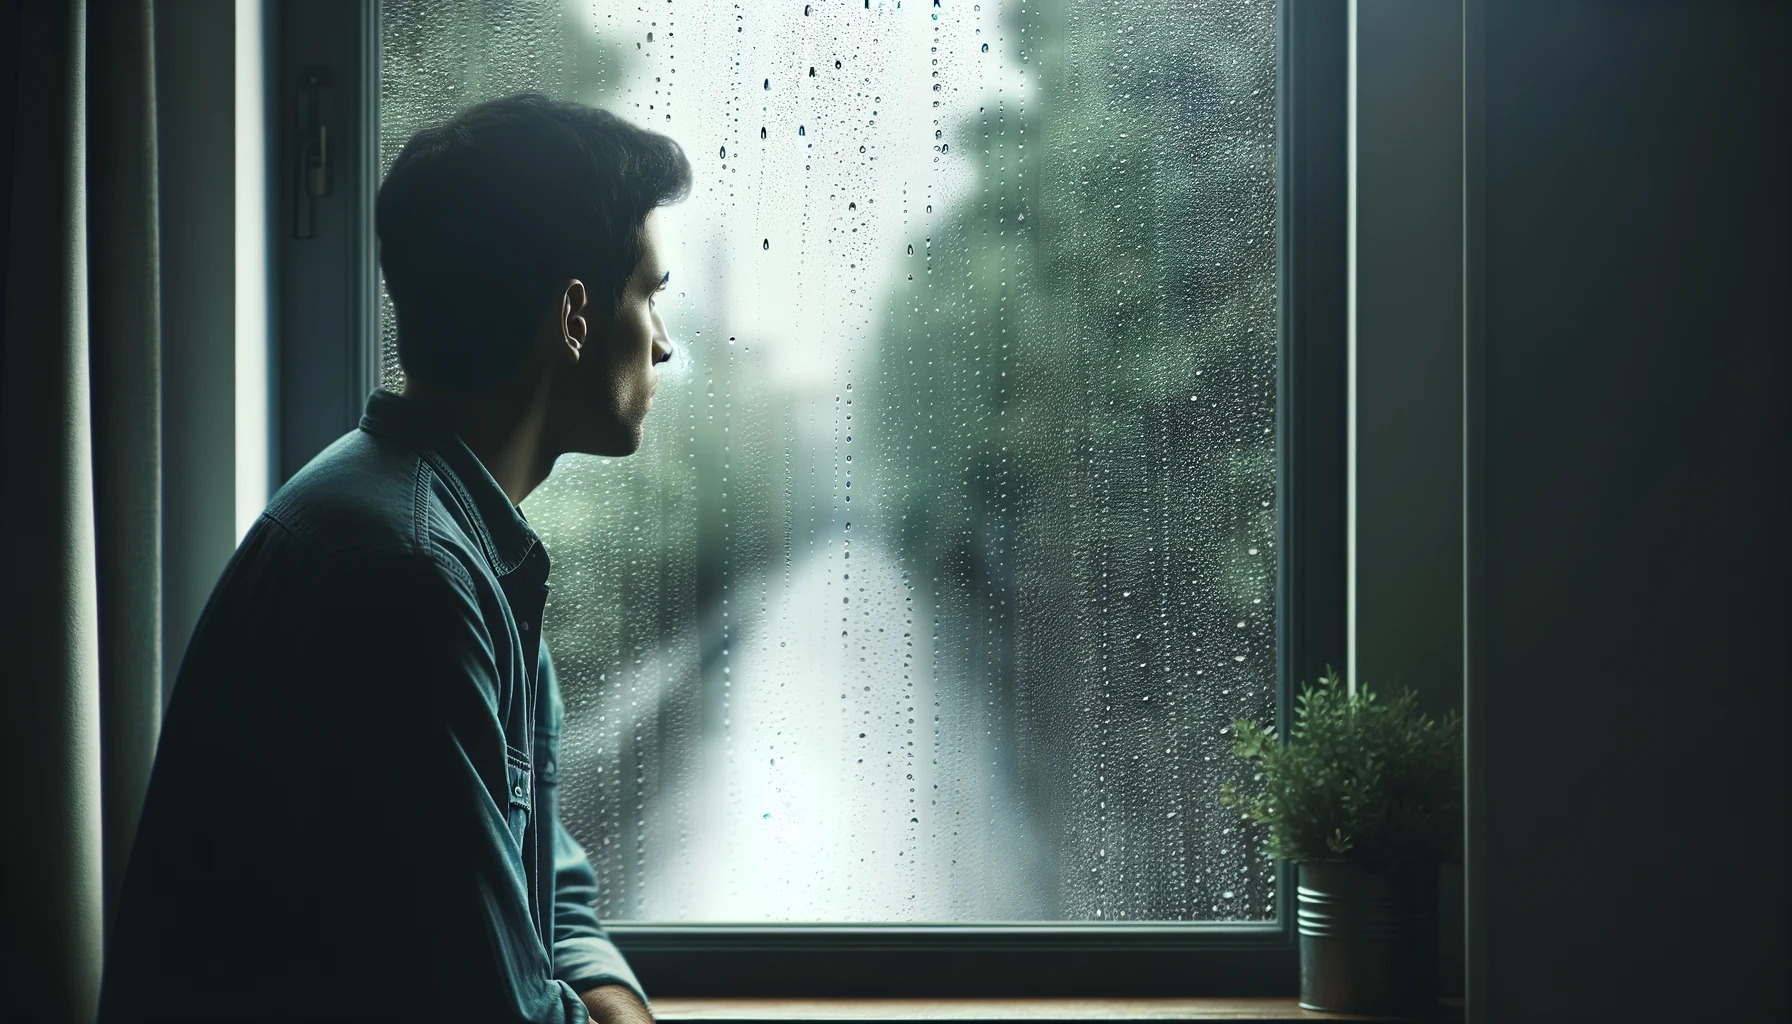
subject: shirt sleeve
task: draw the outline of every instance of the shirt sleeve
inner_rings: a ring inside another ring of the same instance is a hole
[[[585,852],[557,815],[552,825],[554,902],[553,961],[555,978],[567,983],[576,993],[607,984],[621,984],[630,989],[645,1006],[650,1004],[645,991],[621,952],[610,939],[595,910],[599,882]],[[564,707],[548,646],[542,642],[538,658],[538,675],[549,721],[548,742],[557,747],[564,720]],[[548,765],[558,762],[558,748],[544,752]],[[557,799],[552,803],[556,813],[561,802]]]
[[[577,993],[605,984],[621,984],[632,990],[644,1005],[649,1005],[647,995],[621,952],[613,943],[598,918],[594,906],[597,894],[596,878],[585,852],[560,821],[554,821],[554,861],[555,905],[553,960],[555,977],[565,982]]]
[[[586,1024],[589,1015],[573,988],[556,978],[531,916],[522,851],[508,821],[507,743],[497,709],[514,695],[501,694],[494,649],[470,580],[459,565],[426,555],[358,569],[333,610],[332,640],[344,641],[343,672],[319,687],[320,699],[343,701],[340,729],[325,757],[354,782],[343,804],[358,835],[345,833],[342,840],[365,852],[366,891],[373,900],[359,926],[386,934],[380,972],[409,991],[406,998],[418,1018],[562,1024]]]

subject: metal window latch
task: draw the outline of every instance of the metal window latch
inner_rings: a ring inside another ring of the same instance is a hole
[[[334,115],[334,94],[328,68],[310,67],[300,73],[297,94],[297,120],[298,138],[293,237],[307,240],[315,235],[316,199],[330,195],[332,183],[328,149],[328,126]]]

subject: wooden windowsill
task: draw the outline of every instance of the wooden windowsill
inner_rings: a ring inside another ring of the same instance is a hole
[[[930,1021],[981,1024],[1084,1024],[1126,1024],[1173,1021],[1291,1022],[1302,1021],[1394,1021],[1408,1019],[1323,1013],[1301,1009],[1295,998],[801,998],[662,997],[653,1000],[654,1017],[668,1024],[763,1024],[788,1021],[809,1024],[851,1024],[874,1021]],[[1461,1020],[1460,1002],[1444,1006],[1434,1021]]]

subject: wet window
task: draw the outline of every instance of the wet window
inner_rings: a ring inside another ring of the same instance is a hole
[[[1234,717],[1274,715],[1276,669],[1276,8],[1263,0],[1114,5],[1065,0],[571,3],[381,0],[380,131],[387,163],[413,130],[478,100],[527,88],[606,107],[681,141],[696,170],[692,197],[667,218],[672,283],[661,307],[677,344],[638,455],[616,460],[568,456],[524,508],[552,552],[554,588],[546,625],[568,708],[561,760],[565,820],[593,859],[605,918],[662,921],[1223,921],[1273,918],[1273,873],[1256,836],[1215,800],[1222,782],[1240,780],[1227,729]],[[397,377],[389,306],[381,350],[389,384]]]

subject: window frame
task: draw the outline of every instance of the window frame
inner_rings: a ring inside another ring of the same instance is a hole
[[[609,930],[651,993],[669,996],[1274,996],[1294,993],[1299,982],[1291,864],[1277,864],[1276,920],[1268,923],[1088,923],[821,925],[701,925],[615,924]],[[1278,727],[1285,731],[1293,679],[1310,679],[1345,651],[1346,9],[1330,0],[1280,0],[1277,73],[1279,361],[1278,376]],[[378,171],[378,4],[356,0],[279,0],[270,58],[279,117],[268,191],[281,206],[273,212],[278,349],[278,473],[282,482],[338,435],[353,428],[378,374],[377,287],[373,213]],[[327,68],[333,86],[331,194],[318,204],[314,237],[295,240],[291,222],[299,184],[297,92],[303,71]]]

